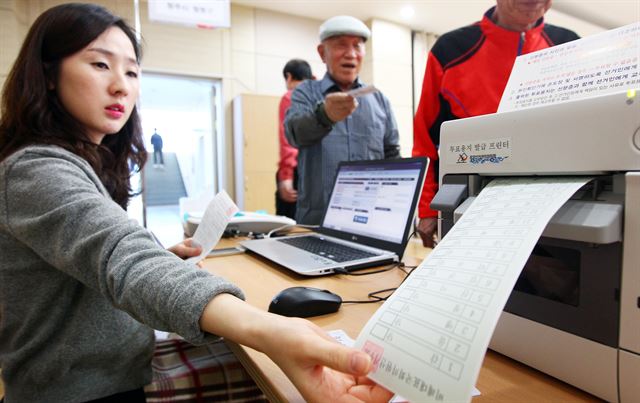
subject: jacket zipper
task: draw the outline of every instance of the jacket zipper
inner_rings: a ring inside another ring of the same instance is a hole
[[[520,37],[518,45],[517,55],[520,56],[522,53],[525,41],[525,32],[521,32],[520,35]]]

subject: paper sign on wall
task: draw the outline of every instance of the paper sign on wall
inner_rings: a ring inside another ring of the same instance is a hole
[[[176,24],[202,28],[217,28],[222,27],[226,28],[230,27],[230,5],[229,0],[186,1],[178,0],[149,0],[148,7],[150,21]]]

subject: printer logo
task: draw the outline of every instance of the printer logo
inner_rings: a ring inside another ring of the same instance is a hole
[[[468,159],[468,155],[466,153],[462,152],[462,153],[458,155],[458,158],[457,163],[466,163]]]
[[[495,154],[490,154],[486,155],[483,155],[471,156],[470,163],[473,164],[497,164],[502,163],[506,158],[507,160],[508,156],[498,156]]]

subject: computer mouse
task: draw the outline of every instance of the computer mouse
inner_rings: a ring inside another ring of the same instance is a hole
[[[274,297],[269,306],[268,311],[277,314],[290,317],[309,317],[327,314],[337,312],[342,302],[342,297],[327,290],[309,287],[292,287],[283,290]]]

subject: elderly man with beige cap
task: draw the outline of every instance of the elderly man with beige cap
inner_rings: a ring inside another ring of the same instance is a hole
[[[327,205],[339,162],[345,160],[367,160],[399,157],[399,140],[396,122],[388,100],[380,91],[374,91],[357,97],[349,93],[350,90],[366,87],[358,77],[365,54],[365,43],[371,35],[369,28],[361,21],[351,16],[337,16],[329,19],[320,26],[318,52],[327,69],[325,76],[319,81],[307,80],[298,86],[291,96],[291,106],[287,113],[285,121],[286,137],[290,144],[299,149],[298,160],[298,170],[299,176],[296,221],[303,224],[319,224]]]

